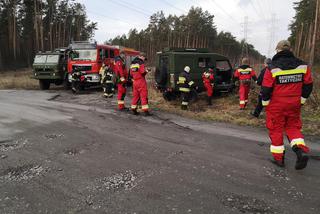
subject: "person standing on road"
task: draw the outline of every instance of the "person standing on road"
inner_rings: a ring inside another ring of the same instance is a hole
[[[210,107],[212,104],[212,100],[214,85],[214,70],[213,68],[209,68],[208,71],[205,71],[202,76],[203,83],[205,88],[207,92],[207,102]]]
[[[258,102],[256,108],[251,113],[251,115],[257,118],[259,117],[263,109],[262,100],[262,91],[260,91],[260,93],[258,97]],[[270,66],[271,62],[271,60],[272,59],[268,58],[266,60],[265,58],[264,65],[265,67],[261,70],[257,80],[257,85],[262,86],[262,84],[265,72],[268,66]]]
[[[114,74],[112,70],[109,65],[105,65],[104,62],[101,68],[99,74],[100,72],[101,78],[101,82],[104,94],[102,95],[107,98],[111,98],[113,97],[114,89],[114,84],[113,80]]]
[[[248,103],[248,98],[250,90],[251,80],[252,79],[255,81],[257,81],[256,72],[250,67],[248,58],[243,58],[242,61],[242,65],[236,70],[234,75],[235,79],[239,81],[239,88],[240,106],[240,110],[244,110],[246,106]]]
[[[126,88],[126,84],[128,77],[128,73],[125,67],[125,60],[124,62],[125,56],[123,52],[121,52],[120,55],[115,57],[114,71],[116,75],[117,79],[118,97],[117,95],[118,101],[118,108],[120,111],[125,110],[126,110],[125,105]]]
[[[137,109],[139,100],[141,101],[142,108],[142,112],[143,110],[145,116],[150,116],[148,101],[148,91],[146,78],[145,78],[148,72],[148,71],[145,67],[145,61],[147,60],[145,54],[141,54],[141,55],[133,60],[131,65],[130,68],[130,74],[132,78],[133,82],[133,96],[131,106],[131,111],[132,109],[134,115],[138,115]]]
[[[283,132],[285,131],[293,151],[295,152],[297,157],[295,167],[296,170],[304,169],[307,165],[309,157],[305,154],[309,152],[309,148],[305,145],[304,137],[301,132],[302,125],[301,116],[301,106],[305,104],[312,91],[313,83],[310,67],[303,61],[295,57],[291,50],[290,42],[286,40],[281,40],[276,47],[277,54],[273,58],[270,68],[267,68],[265,74],[262,85],[262,102],[266,109],[266,125],[269,130],[269,136],[272,143],[270,150],[273,156],[272,162],[278,166],[284,167],[285,153],[285,148],[283,142]]]
[[[191,98],[191,90],[194,86],[194,82],[191,79],[190,74],[190,70],[191,70],[189,66],[185,66],[184,70],[181,74],[180,72],[179,78],[177,84],[182,97],[182,101],[181,108],[183,110],[187,110],[188,108],[189,102]]]

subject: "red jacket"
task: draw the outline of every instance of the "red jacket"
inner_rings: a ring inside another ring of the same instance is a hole
[[[122,58],[118,57],[116,57],[114,67],[114,71],[117,76],[118,79],[118,83],[125,83],[127,81],[128,77],[128,73],[126,69],[125,68],[124,62],[123,62]]]
[[[305,100],[309,97],[312,91],[313,82],[310,67],[305,63],[299,59],[294,57],[293,53],[289,51],[279,52],[273,59],[270,68],[267,68],[262,85],[262,92],[263,102],[265,106],[269,104],[270,99],[277,98],[283,98],[281,99],[277,99],[278,101],[290,99],[297,100],[301,100],[301,104],[304,104]]]
[[[247,65],[243,65],[235,71],[234,76],[236,78],[240,80],[240,81],[243,80],[250,80],[252,79],[257,80],[256,73],[252,68]]]
[[[213,73],[205,71],[202,76],[202,78],[204,85],[211,85],[214,81],[214,77]]]
[[[145,65],[143,61],[141,59],[138,58],[134,59],[131,65],[130,71],[131,69],[130,75],[131,73],[132,78],[134,81],[141,80],[145,80],[145,75],[146,77],[147,71],[145,69]]]

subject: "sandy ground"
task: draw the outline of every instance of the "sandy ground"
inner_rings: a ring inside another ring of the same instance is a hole
[[[280,169],[274,166],[268,161],[270,157],[266,130],[242,127],[219,123],[200,122],[153,110],[154,116],[150,117],[134,116],[127,112],[119,112],[115,110],[116,100],[104,100],[98,92],[92,91],[88,94],[74,95],[68,92],[60,91],[43,92],[37,91],[22,91],[9,90],[0,92],[0,213],[320,213],[320,164],[319,159],[320,153],[319,140],[314,138],[307,141],[313,150],[308,168],[303,171],[294,170],[295,155],[288,148],[286,169]]]

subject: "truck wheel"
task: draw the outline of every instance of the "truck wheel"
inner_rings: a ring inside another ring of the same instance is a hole
[[[71,84],[68,80],[68,78],[65,78],[63,82],[63,86],[65,90],[69,90],[71,88]]]
[[[50,82],[47,80],[39,80],[39,85],[41,90],[48,90],[50,87]]]
[[[167,101],[172,101],[177,99],[177,94],[173,92],[172,92],[167,91],[163,92],[163,98]]]

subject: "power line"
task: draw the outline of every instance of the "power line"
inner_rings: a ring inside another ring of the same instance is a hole
[[[236,20],[222,7],[214,0],[211,0],[211,2],[217,6],[221,11],[223,11],[226,15],[227,16],[233,21],[238,24],[239,24],[237,20]]]
[[[120,19],[113,17],[103,14],[91,11],[90,10],[86,10],[88,13],[94,15],[104,17],[112,20],[117,21],[128,24],[131,26],[132,25],[132,21],[131,23],[125,20]]]
[[[270,25],[271,24],[269,31],[270,32],[269,37],[269,41],[268,56],[270,57],[272,54],[274,46],[273,48],[273,46],[275,42],[276,38],[276,21],[277,23],[276,14],[274,13],[270,15],[272,15],[271,21]]]
[[[258,18],[262,18],[260,17],[263,16],[263,12],[262,15],[258,13],[258,11],[254,4],[253,4],[252,0],[249,0],[249,2],[253,9],[256,14],[257,14]],[[265,18],[264,17],[264,19],[265,19]]]
[[[162,0],[162,2],[176,9],[177,10],[178,10],[184,13],[186,13],[188,12],[184,10],[178,7],[177,7],[174,5],[165,0]]]
[[[111,19],[113,20],[122,22],[128,24],[132,24],[128,22],[123,20],[119,19],[109,16],[108,16],[104,14],[99,13],[88,10],[86,11],[90,14],[99,16]]]
[[[141,11],[134,7],[130,7],[127,5],[118,1],[110,0],[111,2],[112,3],[116,5],[118,5],[118,4],[130,10],[131,11],[135,11],[135,12],[146,16],[149,17],[152,15],[148,14],[141,10]]]
[[[260,3],[262,3],[258,0],[256,1],[259,8],[262,16],[263,16],[264,20],[266,20],[266,19],[263,8]]]
[[[143,12],[146,12],[150,14],[151,14],[155,13],[151,11],[146,9],[146,8],[137,7],[137,6],[127,1],[120,0],[125,4],[126,4],[130,5],[135,8]]]
[[[243,29],[244,36],[243,38],[242,51],[241,55],[243,59],[244,55],[246,57],[248,57],[249,53],[248,52],[248,25],[249,21],[248,20],[248,16],[245,16],[244,18]]]

